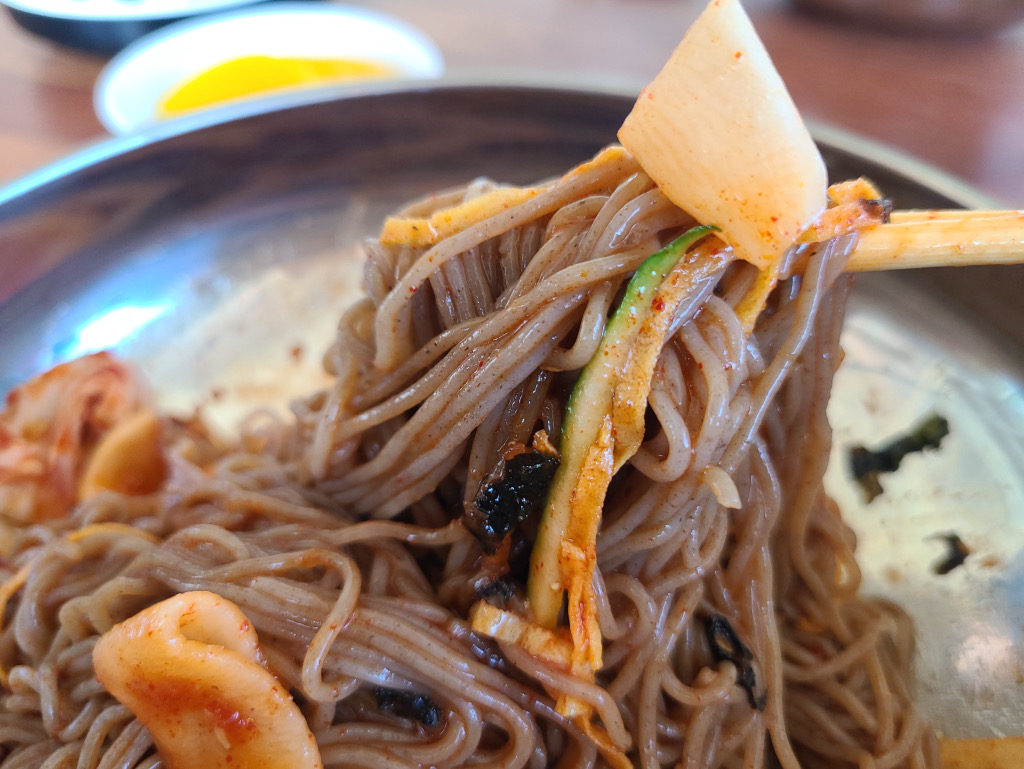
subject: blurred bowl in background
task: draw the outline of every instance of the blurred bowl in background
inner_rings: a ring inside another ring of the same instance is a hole
[[[791,0],[796,7],[813,14],[877,29],[907,33],[924,33],[957,36],[974,36],[995,33],[1024,21],[1024,0]]]
[[[216,109],[303,88],[390,79],[402,80],[431,79],[443,75],[444,65],[440,50],[425,34],[403,22],[380,13],[340,5],[286,2],[264,4],[175,23],[137,40],[115,56],[101,72],[94,90],[94,106],[101,123],[113,134],[131,133],[179,116]]]
[[[260,0],[0,0],[16,23],[31,32],[71,47],[94,53],[112,54],[144,35],[169,23],[194,16],[228,10],[252,4]]]

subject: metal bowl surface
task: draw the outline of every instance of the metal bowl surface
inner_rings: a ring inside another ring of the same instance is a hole
[[[186,131],[166,131],[101,144],[0,192],[0,392],[62,360],[107,347],[137,362],[159,390],[165,407],[185,410],[205,402],[225,424],[253,406],[269,403],[283,410],[289,398],[322,385],[318,359],[345,304],[360,291],[360,239],[374,232],[387,212],[408,199],[480,176],[521,184],[560,173],[610,142],[633,100],[630,94],[554,87],[424,84],[340,98],[327,91],[280,108]],[[955,737],[1024,734],[1024,370],[1024,267],[920,271],[859,277],[842,339],[846,354],[830,407],[836,442],[827,482],[858,535],[865,591],[896,600],[911,612],[919,631],[917,666],[921,704],[941,732]],[[994,205],[947,176],[872,144],[821,126],[814,129],[834,179],[867,174],[903,209]],[[844,469],[851,444],[876,446],[933,409],[947,417],[953,429],[940,451],[912,457],[885,483],[886,495],[866,505]],[[954,530],[973,551],[963,566],[941,577],[932,569],[944,550],[935,535]]]

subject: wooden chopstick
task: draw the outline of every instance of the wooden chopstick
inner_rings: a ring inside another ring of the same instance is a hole
[[[1024,765],[1024,737],[1012,737],[967,739],[956,739],[940,738],[939,743],[942,766],[946,769],[1015,769]]]
[[[958,209],[933,209],[917,210],[908,209],[892,211],[889,218],[891,223],[895,224],[949,220],[953,220],[1009,217],[1022,214],[1022,211],[1006,210],[980,210]]]
[[[892,214],[889,223],[863,229],[856,247],[847,265],[847,271],[853,272],[989,264],[1015,264],[1024,262],[1024,211],[899,211]]]

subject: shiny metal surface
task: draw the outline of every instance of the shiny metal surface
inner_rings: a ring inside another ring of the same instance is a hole
[[[0,391],[70,356],[110,347],[138,362],[170,409],[210,404],[225,425],[256,404],[284,407],[289,397],[319,386],[318,358],[344,304],[359,291],[359,239],[375,230],[388,210],[406,199],[481,175],[521,183],[560,172],[611,141],[632,100],[621,94],[524,87],[425,86],[410,90],[323,100],[135,144],[111,144],[69,164],[66,173],[49,170],[0,194]],[[911,612],[919,629],[919,691],[925,709],[941,732],[954,736],[1024,734],[1024,356],[1024,305],[1018,300],[1024,269],[967,269],[860,277],[843,338],[846,355],[830,408],[837,442],[827,481],[858,534],[866,591],[898,601]],[[867,173],[903,208],[987,204],[941,175],[831,130],[817,130],[833,179]],[[845,452],[854,442],[875,446],[910,426],[931,409],[948,417],[953,431],[940,451],[912,457],[885,484],[886,494],[867,506],[845,472]],[[965,565],[942,577],[932,571],[944,548],[933,536],[955,530],[973,550]]]

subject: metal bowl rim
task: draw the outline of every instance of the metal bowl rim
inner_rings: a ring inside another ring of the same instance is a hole
[[[407,80],[315,88],[216,108],[170,120],[133,134],[101,139],[36,170],[14,179],[0,188],[0,225],[3,220],[4,206],[27,194],[35,192],[66,177],[138,149],[226,123],[258,118],[262,115],[324,103],[370,97],[384,97],[414,92],[493,90],[531,90],[550,93],[564,92],[568,95],[635,99],[644,83],[631,79],[610,80],[590,75],[571,74],[560,76],[529,70],[513,69],[467,75],[454,73],[435,80]],[[912,181],[958,202],[965,208],[992,209],[1005,207],[958,177],[906,152],[839,127],[815,120],[806,120],[809,130],[816,141],[847,154],[881,164]]]

